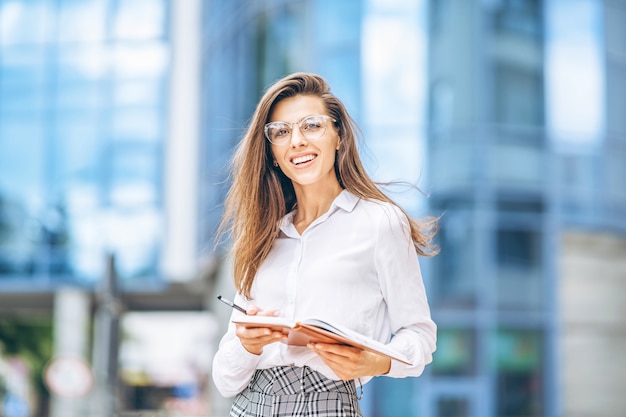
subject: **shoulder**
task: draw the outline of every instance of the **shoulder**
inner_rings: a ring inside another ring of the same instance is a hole
[[[355,207],[355,211],[356,211],[370,219],[376,227],[384,229],[403,229],[409,225],[408,219],[405,213],[396,205],[392,203],[384,201],[368,199],[360,199],[358,203]]]
[[[374,199],[367,199],[358,197],[345,189],[335,200],[335,204],[352,219],[363,223],[364,227],[366,221],[369,226],[377,227],[382,223],[398,226],[403,225],[408,226],[409,222],[407,216],[401,208],[391,202]]]

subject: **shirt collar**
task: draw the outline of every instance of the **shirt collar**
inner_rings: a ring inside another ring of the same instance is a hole
[[[331,215],[338,210],[341,209],[347,212],[352,212],[359,200],[359,198],[347,190],[344,189],[335,199],[331,205],[328,211],[313,222],[318,223],[326,220]],[[293,219],[295,215],[295,210],[286,214],[280,221],[280,230],[289,237],[294,237],[299,236],[293,225]]]
[[[329,210],[330,213],[336,207],[340,208],[347,212],[351,212],[354,208],[359,200],[359,198],[347,190],[344,189],[335,199]]]

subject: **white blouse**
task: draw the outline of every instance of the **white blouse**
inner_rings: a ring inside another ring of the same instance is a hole
[[[281,233],[255,277],[251,292],[252,300],[248,302],[238,293],[234,302],[245,307],[255,305],[263,310],[278,309],[281,316],[294,320],[315,317],[342,325],[386,344],[405,355],[415,366],[410,366],[392,360],[389,377],[419,376],[431,360],[436,347],[436,326],[431,317],[417,256],[411,238],[407,219],[397,207],[387,203],[363,200],[344,190],[337,197],[327,212],[316,220],[300,235],[293,225],[294,212],[287,214],[281,222]],[[280,366],[308,366],[332,379],[339,379],[320,357],[308,348],[291,346],[279,342],[264,346],[261,355],[250,354],[241,344],[235,333],[235,326],[231,323],[213,360],[212,379],[223,396],[231,397],[245,389],[256,370]],[[233,309],[233,315],[243,314]],[[371,378],[362,378],[363,383]]]

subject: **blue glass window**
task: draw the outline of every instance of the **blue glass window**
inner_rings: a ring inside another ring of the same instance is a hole
[[[55,1],[0,1],[0,281],[11,279],[31,284],[67,281],[94,283],[102,274],[106,251],[118,253],[121,279],[126,280],[155,278],[161,227],[161,179],[166,95],[164,89],[168,72],[168,41],[166,37],[165,4],[164,0],[61,0]]]

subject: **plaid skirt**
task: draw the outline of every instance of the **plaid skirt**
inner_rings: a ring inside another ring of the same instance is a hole
[[[354,381],[331,380],[319,373],[307,367],[276,367],[268,369],[257,370],[247,388],[235,397],[230,413],[230,417],[290,417],[294,416],[307,417],[362,417],[359,405]]]

